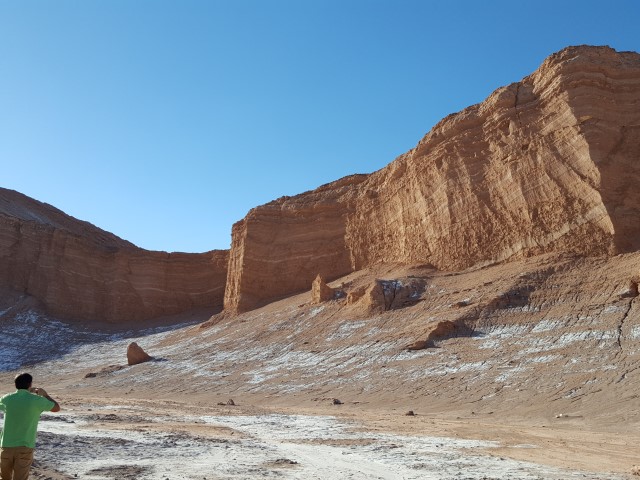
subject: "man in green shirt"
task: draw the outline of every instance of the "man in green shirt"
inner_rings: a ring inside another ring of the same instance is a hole
[[[0,436],[0,480],[27,480],[33,459],[33,452],[35,447],[38,422],[43,411],[59,412],[60,408],[59,404],[48,395],[43,388],[32,388],[32,376],[26,372],[15,376],[16,392],[3,396],[0,400],[0,411],[4,411],[4,427]]]

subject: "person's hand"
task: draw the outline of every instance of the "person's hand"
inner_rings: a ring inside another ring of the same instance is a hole
[[[32,392],[38,395],[43,397],[47,397],[48,395],[46,391],[42,388],[41,387],[38,387],[30,389]]]

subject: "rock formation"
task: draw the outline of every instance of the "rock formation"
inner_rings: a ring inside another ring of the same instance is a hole
[[[435,323],[436,324],[429,327],[425,335],[425,339],[417,341],[407,347],[410,350],[419,350],[435,346],[435,341],[446,339],[461,334],[470,334],[470,329],[465,326],[462,322],[454,322],[446,320]]]
[[[149,361],[153,358],[147,354],[136,342],[133,342],[128,345],[127,352],[127,359],[128,365],[135,365]]]
[[[369,312],[397,309],[412,305],[419,301],[421,294],[425,288],[423,279],[406,279],[384,280],[377,279],[362,295],[358,289],[351,296],[352,301],[358,298],[363,297],[364,309]]]
[[[198,254],[155,252],[141,249],[86,222],[77,220],[50,206],[10,190],[0,189],[0,286],[33,296],[42,302],[52,315],[79,320],[99,320],[113,322],[133,321],[178,313],[198,307],[211,307],[222,304],[228,259],[228,251],[214,251]]]
[[[640,246],[640,165],[637,160],[640,149],[640,54],[615,51],[609,47],[569,47],[549,57],[536,72],[517,83],[496,90],[485,101],[442,119],[414,148],[374,174],[348,177],[295,197],[285,197],[256,208],[234,226],[224,305],[230,311],[246,311],[293,292],[304,291],[319,272],[327,281],[377,263],[428,264],[442,270],[454,270],[549,252],[568,252],[584,255],[612,254],[637,250]]]
[[[312,297],[312,303],[316,304],[328,301],[334,298],[334,289],[333,289],[327,285],[321,275],[317,275],[316,279],[312,282],[312,289],[311,293]]]
[[[414,148],[371,175],[353,175],[293,197],[284,197],[253,209],[232,228],[232,250],[192,254],[145,251],[90,224],[73,219],[54,208],[8,190],[0,189],[0,287],[31,295],[42,302],[51,314],[63,317],[117,322],[150,318],[222,303],[229,313],[247,311],[293,293],[305,291],[318,273],[326,281],[381,263],[430,266],[440,270],[457,270],[552,252],[566,252],[581,255],[617,254],[640,249],[640,164],[640,54],[615,51],[608,47],[568,47],[546,59],[537,71],[514,84],[496,90],[485,101],[442,119]],[[348,303],[359,302],[367,293],[361,289],[349,293]]]

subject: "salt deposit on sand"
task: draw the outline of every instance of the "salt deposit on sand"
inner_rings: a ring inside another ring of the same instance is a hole
[[[485,452],[499,446],[494,442],[425,436],[394,435],[363,430],[359,424],[329,416],[285,415],[281,414],[180,416],[174,411],[148,411],[148,405],[132,403],[125,407],[116,405],[81,405],[59,416],[46,415],[42,422],[38,455],[41,461],[69,475],[89,480],[102,480],[111,478],[149,480],[161,478],[178,479],[238,479],[259,478],[322,479],[333,478],[363,480],[461,479],[559,480],[568,478],[603,479],[601,475],[559,469],[489,455]],[[613,480],[625,478],[611,475],[606,477]],[[519,448],[536,448],[531,445],[520,445]]]
[[[622,479],[635,458],[633,438],[589,432],[588,414],[573,402],[583,392],[554,387],[569,402],[549,408],[551,418],[558,412],[570,414],[553,420],[564,423],[553,431],[536,416],[519,425],[495,418],[512,411],[501,409],[500,398],[508,388],[512,399],[520,394],[519,409],[530,400],[526,373],[538,375],[537,365],[565,363],[564,348],[593,341],[615,343],[613,336],[582,330],[557,333],[555,320],[540,325],[536,333],[530,325],[492,327],[448,347],[409,352],[404,347],[409,343],[404,333],[388,338],[390,323],[402,325],[397,317],[336,321],[332,316],[336,306],[299,308],[300,300],[295,298],[271,313],[263,311],[251,314],[246,322],[236,319],[203,329],[186,324],[137,331],[93,332],[56,321],[31,311],[2,326],[13,333],[0,342],[6,355],[2,383],[9,386],[15,365],[23,365],[25,355],[40,361],[39,352],[47,352],[49,358],[33,367],[37,382],[62,401],[64,412],[59,416],[47,415],[43,421],[38,454],[40,461],[65,473],[68,478],[104,479],[301,478],[404,479],[424,478],[511,479]],[[156,360],[132,367],[126,366],[126,347],[132,341],[138,341]],[[454,399],[466,408],[455,429],[446,422],[462,413],[449,413],[441,401],[439,413],[426,417],[440,397]],[[603,369],[602,349],[579,349],[595,359],[574,364],[576,369],[591,370],[597,364]],[[365,422],[376,411],[386,411],[390,421],[378,429]],[[233,397],[242,407],[212,407]],[[404,412],[414,408],[419,415],[404,423]],[[332,396],[344,400],[340,407],[330,406]],[[467,394],[465,387],[481,386]],[[323,415],[299,415],[302,411]],[[495,389],[504,383],[503,393]],[[461,376],[460,387],[453,381]]]
[[[190,315],[155,329],[131,325],[118,330],[60,322],[27,304],[2,316],[0,392],[9,390],[16,369],[28,369],[48,392],[62,401],[64,421],[44,421],[39,455],[46,464],[82,478],[252,478],[260,476],[287,478],[327,478],[327,464],[344,478],[558,478],[576,477],[606,479],[624,478],[639,458],[637,395],[640,329],[635,317],[634,297],[620,297],[636,255],[612,259],[616,264],[573,261],[553,278],[533,287],[520,284],[545,266],[540,258],[453,275],[418,271],[386,271],[374,277],[405,278],[429,274],[432,287],[421,303],[399,310],[358,317],[343,301],[331,301],[319,306],[309,304],[308,292],[235,317],[221,316],[197,327]],[[432,322],[470,318],[478,316],[469,335],[439,340],[432,349],[408,350],[407,346],[425,338]],[[134,340],[155,359],[135,366],[126,366],[126,349]],[[501,292],[529,292],[526,302],[503,303]],[[215,406],[233,397],[238,407]],[[578,288],[574,279],[585,280]],[[404,416],[411,409],[417,416]]]

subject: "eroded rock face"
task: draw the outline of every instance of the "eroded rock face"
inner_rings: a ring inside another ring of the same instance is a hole
[[[640,55],[632,53],[618,53],[608,48],[576,47],[551,55],[535,73],[518,83],[499,89],[483,102],[444,119],[412,150],[369,178],[363,186],[376,195],[360,195],[355,214],[349,217],[347,236],[355,268],[378,262],[430,263],[440,269],[452,270],[522,256],[554,251],[568,251],[587,255],[625,251],[638,248],[638,222],[638,206],[632,206],[638,194],[629,187],[639,180],[640,168],[634,160],[640,144],[637,125],[640,118]]]
[[[363,174],[348,177],[295,197],[284,197],[262,206],[252,209],[244,219],[232,227],[232,243],[225,296],[225,309],[238,312],[250,310],[275,298],[297,292],[307,291],[311,283],[319,273],[328,282],[351,271],[352,263],[346,243],[346,208],[349,203],[345,198],[353,193],[355,186],[366,178]]]
[[[640,149],[640,55],[632,52],[619,53],[607,47],[570,47],[549,57],[536,72],[517,83],[498,89],[483,102],[442,119],[414,148],[384,168],[368,176],[349,177],[292,198],[284,198],[254,209],[234,227],[224,308],[234,311],[245,311],[284,295],[303,290],[319,272],[329,280],[377,263],[428,264],[443,270],[453,270],[554,251],[589,255],[625,252],[640,249],[640,164],[637,160]]]
[[[374,283],[361,294],[361,289],[357,289],[353,292],[349,292],[347,299],[349,303],[355,303],[358,299],[363,298],[360,302],[364,311],[369,312],[379,312],[398,309],[413,305],[419,301],[421,294],[425,289],[425,285],[423,279],[412,279],[405,278],[401,279],[386,280],[376,279]]]
[[[10,190],[0,189],[0,285],[33,296],[42,302],[50,314],[70,319],[118,322],[133,321],[178,313],[199,307],[212,307],[222,304],[229,251],[214,251],[198,254],[155,252],[144,250],[88,223],[77,220],[52,207]]]

